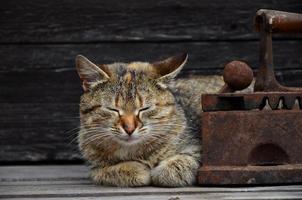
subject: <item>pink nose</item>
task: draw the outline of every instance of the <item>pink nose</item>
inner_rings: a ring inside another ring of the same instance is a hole
[[[128,135],[131,136],[134,131],[136,127],[132,124],[123,124],[123,128]]]
[[[129,114],[127,115],[121,116],[121,124],[126,133],[130,136],[133,133],[137,126],[137,122],[138,123],[135,115]]]

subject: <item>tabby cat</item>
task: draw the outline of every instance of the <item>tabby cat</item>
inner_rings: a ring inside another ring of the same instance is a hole
[[[78,139],[81,152],[91,165],[91,176],[94,182],[98,184],[126,187],[151,185],[169,187],[176,187],[192,185],[196,180],[196,174],[199,167],[201,158],[200,129],[200,114],[201,110],[200,97],[201,93],[217,91],[223,84],[222,78],[218,76],[200,76],[187,79],[174,79],[186,63],[187,54],[181,54],[162,61],[152,63],[142,62],[120,63],[97,65],[80,55],[76,57],[76,68],[80,77],[84,91],[80,101],[80,116],[81,126]]]

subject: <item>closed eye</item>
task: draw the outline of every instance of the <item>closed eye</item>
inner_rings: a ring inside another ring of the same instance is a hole
[[[142,112],[146,111],[152,107],[150,106],[146,106],[148,107],[144,107],[138,110],[138,115]]]
[[[151,106],[149,106],[139,109],[139,111],[144,111],[150,109]]]
[[[86,114],[91,112],[101,107],[101,105],[94,105],[94,106],[87,108],[86,108],[82,110],[81,109],[81,113]]]
[[[120,111],[117,109],[109,107],[107,107],[108,110],[118,113],[120,116]]]

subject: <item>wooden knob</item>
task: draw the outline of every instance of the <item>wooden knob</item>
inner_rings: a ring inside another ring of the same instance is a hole
[[[232,61],[225,65],[225,67],[223,73],[223,77],[225,84],[221,90],[219,92],[223,93],[228,92],[233,92],[237,90],[241,90],[247,88],[251,83],[253,79],[253,72],[251,68],[245,63],[241,61]]]

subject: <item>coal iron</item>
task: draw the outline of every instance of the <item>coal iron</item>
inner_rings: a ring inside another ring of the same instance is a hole
[[[202,118],[202,144],[203,164],[198,173],[198,184],[271,184],[302,183],[302,88],[284,87],[275,78],[273,65],[272,42],[272,33],[302,33],[302,14],[291,13],[264,9],[257,11],[255,19],[255,28],[260,34],[260,66],[255,80],[254,91],[250,93],[241,93],[235,92],[247,87],[253,80],[252,70],[244,63],[239,61],[234,61],[226,65],[223,76],[226,85],[216,94],[202,94],[202,105],[203,109]]]

